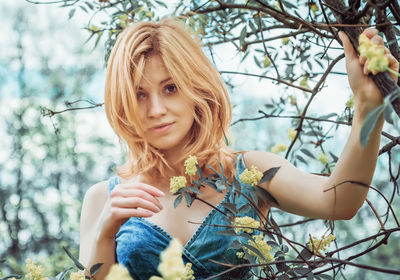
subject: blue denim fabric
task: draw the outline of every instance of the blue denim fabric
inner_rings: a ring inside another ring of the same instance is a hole
[[[169,244],[172,239],[172,236],[155,224],[143,218],[132,217],[125,223],[121,227],[116,236],[116,251],[117,261],[127,267],[132,277],[136,280],[148,280],[152,275],[160,276],[157,270],[159,263],[159,255]],[[191,262],[196,280],[200,280],[218,274],[228,268],[209,261],[209,259],[224,263],[238,264],[244,261],[237,258],[236,253],[238,251],[229,248],[232,242],[238,238],[234,236],[218,234],[216,233],[225,229],[225,227],[209,226],[212,225],[230,225],[226,216],[213,208],[206,218],[183,248],[183,259],[184,263]],[[223,276],[217,279],[243,279],[244,275],[248,272],[247,268],[240,271],[236,270],[232,274]],[[240,154],[237,159],[236,167],[237,177],[245,170],[245,166],[242,154]],[[224,213],[228,211],[220,204],[227,201],[232,193],[228,190],[224,198],[216,207]],[[118,177],[112,177],[109,183],[109,191],[111,191],[119,181]],[[249,201],[244,196],[240,196],[237,205],[238,209]],[[245,215],[258,220],[259,218],[252,207]],[[243,193],[249,196],[248,189],[242,188]]]

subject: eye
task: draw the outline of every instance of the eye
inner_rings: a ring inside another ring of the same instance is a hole
[[[138,101],[142,100],[146,98],[146,94],[144,92],[138,91],[136,94],[137,99]]]
[[[167,94],[173,94],[177,92],[177,88],[175,84],[169,84],[164,87],[164,92]]]

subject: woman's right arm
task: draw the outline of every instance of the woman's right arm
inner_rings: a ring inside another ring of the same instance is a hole
[[[157,198],[164,194],[153,186],[137,182],[116,185],[108,197],[108,182],[104,181],[94,185],[86,193],[82,206],[80,226],[80,241],[79,260],[88,269],[96,263],[104,263],[96,274],[96,280],[101,280],[105,278],[110,268],[115,262],[115,236],[119,230],[120,226],[124,223],[131,217],[149,217],[163,208]]]

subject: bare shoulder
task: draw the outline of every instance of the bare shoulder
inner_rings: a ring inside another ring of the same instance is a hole
[[[108,196],[108,181],[104,181],[97,183],[89,188],[86,193],[83,202],[82,206],[81,219],[81,228],[87,226],[91,226],[91,221],[95,223],[94,217],[98,217],[102,211],[107,200]]]
[[[104,202],[107,200],[108,192],[108,186],[109,182],[107,181],[103,181],[98,183],[97,183],[90,187],[87,191],[84,198],[84,204],[90,204],[94,202],[97,204],[105,204],[99,202]]]

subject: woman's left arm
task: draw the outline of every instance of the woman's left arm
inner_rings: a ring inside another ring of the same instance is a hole
[[[360,142],[360,134],[362,125],[368,113],[383,102],[381,94],[372,79],[368,76],[369,72],[365,58],[359,58],[345,33],[340,33],[339,36],[342,41],[346,57],[346,67],[350,85],[354,94],[355,106],[355,111],[350,136],[330,177],[323,177],[304,173],[282,158],[266,152],[249,152],[245,154],[245,161],[247,166],[255,165],[261,170],[266,170],[275,166],[281,167],[274,177],[270,182],[259,185],[267,190],[278,200],[279,205],[272,205],[286,211],[303,216],[326,219],[351,219],[362,205],[368,192],[368,187],[357,184],[342,182],[349,181],[356,181],[367,185],[371,183],[379,151],[380,135],[383,124],[383,118],[380,118],[373,132],[366,147],[362,148]],[[368,29],[362,32],[376,44],[384,48],[382,39],[376,29]],[[385,47],[385,54],[389,60],[389,67],[397,73],[399,65],[397,61]],[[392,74],[393,79],[397,81],[397,76]]]

